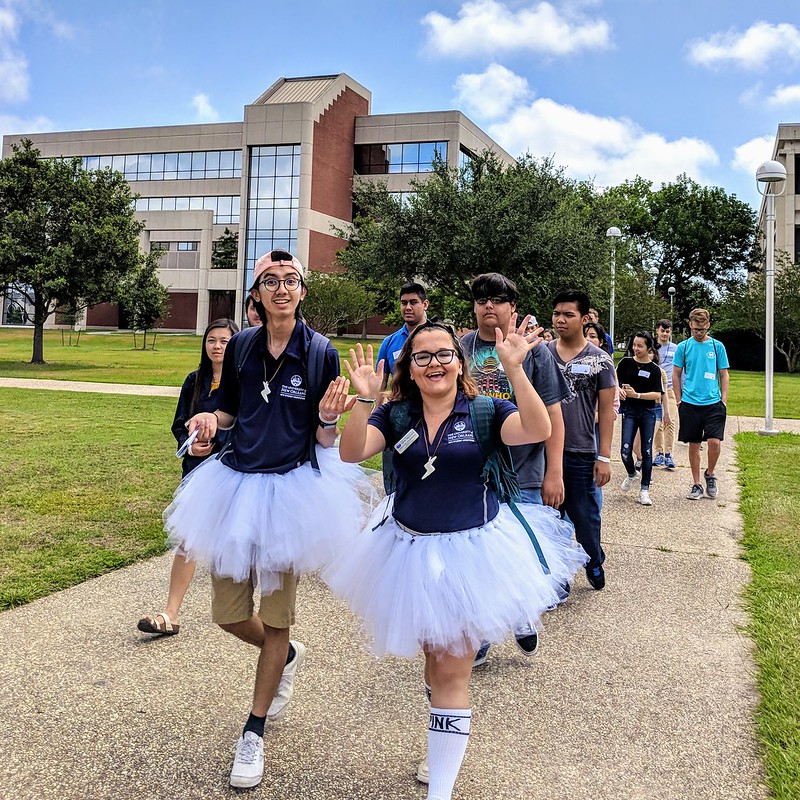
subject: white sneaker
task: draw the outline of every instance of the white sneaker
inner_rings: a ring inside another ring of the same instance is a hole
[[[267,713],[267,719],[271,722],[279,720],[286,712],[293,693],[293,683],[297,672],[303,664],[305,656],[305,647],[300,641],[291,641],[290,644],[294,647],[295,657],[285,666],[275,694]]]
[[[623,481],[620,488],[624,493],[630,490],[638,479],[637,474],[632,476],[627,476]]]
[[[262,781],[264,766],[263,746],[264,748],[263,738],[251,731],[247,731],[238,741],[236,747],[236,753],[230,777],[230,785],[237,788],[249,788],[257,786]]]
[[[652,501],[650,497],[648,489],[641,489],[637,501],[641,504],[645,506],[652,506]]]
[[[422,761],[419,763],[416,774],[416,778],[419,782],[427,785],[429,782],[429,772],[428,757],[426,752],[426,754]]]

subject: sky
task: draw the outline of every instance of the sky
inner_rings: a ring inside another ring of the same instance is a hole
[[[453,0],[406,0],[402,3],[241,0],[0,0],[0,134],[181,124],[243,119],[243,109],[279,78],[346,72],[372,92],[372,114],[460,109],[513,155],[551,156],[572,178],[610,187],[640,175],[658,184],[684,173],[703,184],[720,186],[757,208],[754,169],[771,156],[778,123],[800,121],[800,3],[758,3],[751,0]]]

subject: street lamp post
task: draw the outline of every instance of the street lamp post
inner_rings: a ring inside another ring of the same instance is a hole
[[[615,260],[616,242],[622,235],[621,231],[617,226],[612,226],[607,231],[606,235],[611,241],[611,267],[610,274],[611,278],[610,285],[609,331],[612,343],[612,347],[616,350],[615,327],[615,275],[616,267]]]
[[[757,190],[765,198],[766,230],[766,262],[765,266],[766,286],[766,328],[765,373],[765,429],[758,431],[762,435],[775,435],[780,432],[774,428],[773,412],[774,354],[774,249],[775,197],[781,195],[785,189],[786,171],[784,165],[777,161],[771,160],[761,164],[756,171]]]
[[[657,288],[657,282],[659,271],[658,267],[654,266],[649,267],[649,272],[653,280],[652,289],[653,297],[655,297]]]
[[[668,292],[670,299],[670,314],[671,320],[674,325],[674,298],[676,293],[676,289],[673,285],[668,288]]]

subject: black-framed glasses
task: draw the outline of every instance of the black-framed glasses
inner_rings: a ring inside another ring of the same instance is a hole
[[[293,291],[297,289],[302,285],[302,281],[298,278],[293,277],[289,277],[285,279],[278,279],[271,276],[260,281],[259,285],[263,286],[268,292],[277,292],[282,283],[287,291]]]
[[[510,302],[508,297],[497,296],[495,297],[490,297],[476,298],[475,301],[476,304],[482,306],[486,305],[487,302],[491,302],[493,305],[497,305]]]
[[[434,358],[441,365],[447,365],[451,363],[456,355],[456,350],[452,349],[441,349],[435,352],[425,351],[419,351],[411,354],[411,359],[418,367],[425,367],[429,365]]]

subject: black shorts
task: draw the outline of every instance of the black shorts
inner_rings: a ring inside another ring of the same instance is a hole
[[[724,440],[724,435],[727,412],[726,405],[721,401],[714,404],[701,406],[693,405],[683,401],[678,406],[679,425],[678,440],[685,443],[698,443],[711,439]]]

